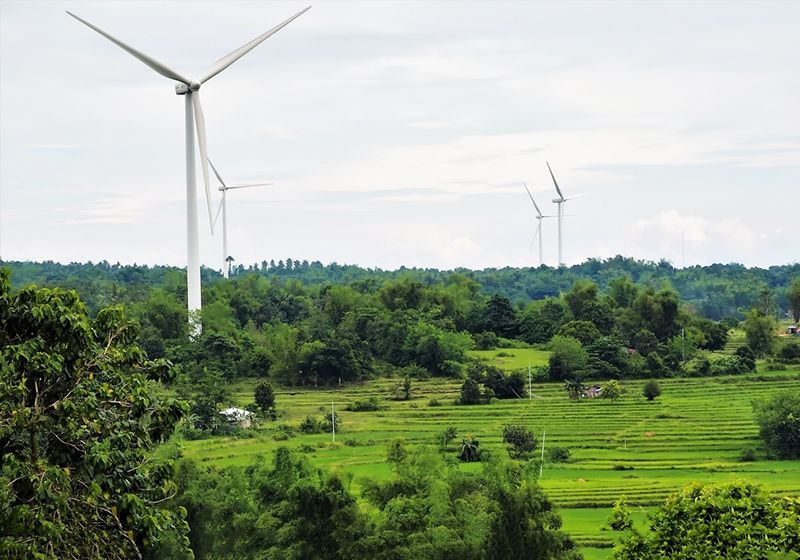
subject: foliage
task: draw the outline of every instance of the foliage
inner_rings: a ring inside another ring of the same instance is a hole
[[[789,306],[794,321],[796,325],[800,325],[800,277],[796,277],[792,281],[787,294]]]
[[[608,521],[608,526],[615,531],[623,531],[630,530],[633,526],[629,507],[628,507],[624,497],[620,497],[615,503],[610,517]]]
[[[533,432],[524,425],[518,425],[510,424],[503,427],[502,437],[503,442],[507,444],[509,455],[514,458],[519,459],[531,453],[535,450],[537,439]]]
[[[355,412],[363,412],[376,411],[381,408],[380,403],[377,397],[370,397],[369,399],[363,400],[355,400],[349,403],[345,406],[345,410]]]
[[[571,399],[579,399],[583,394],[586,388],[581,378],[572,378],[566,380],[564,384],[564,389],[567,393]]]
[[[569,461],[570,457],[570,451],[567,447],[553,446],[548,448],[546,452],[548,459],[551,463],[564,463]]]
[[[275,395],[272,385],[267,381],[260,381],[256,386],[254,392],[254,397],[255,403],[262,413],[263,414],[274,419],[276,414],[275,401]]]
[[[768,450],[775,454],[778,458],[791,459],[800,458],[800,395],[794,392],[785,391],[774,395],[771,399],[753,404],[760,430],[760,434]]]
[[[795,498],[771,498],[767,491],[747,483],[733,483],[725,485],[692,485],[673,497],[652,517],[649,532],[644,535],[634,533],[615,551],[614,560],[705,560],[709,558],[737,560],[758,560],[766,558],[769,552],[796,552],[800,543],[800,501]]]
[[[588,360],[588,354],[579,341],[568,337],[554,336],[550,343],[551,354],[549,360],[550,374],[550,378],[556,381],[569,379],[582,375],[587,364]]]
[[[643,387],[643,395],[648,401],[652,401],[661,395],[661,389],[659,383],[655,380],[648,380]]]
[[[776,327],[774,319],[770,316],[764,315],[756,309],[752,309],[747,315],[744,322],[744,328],[746,335],[747,344],[757,356],[764,356],[772,353],[776,341],[776,337],[775,333]]]
[[[483,395],[477,382],[473,378],[469,377],[462,384],[459,403],[463,405],[470,405],[485,403],[484,395]]]
[[[612,380],[609,381],[603,386],[601,396],[614,402],[624,394],[626,390],[618,381]]]
[[[102,309],[92,321],[75,291],[30,287],[11,294],[7,272],[0,270],[0,479],[0,556],[7,558],[76,559],[95,558],[119,559],[137,557],[170,534],[179,550],[186,550],[185,525],[180,511],[165,510],[160,503],[174,491],[170,462],[152,460],[152,450],[169,437],[185,410],[184,403],[158,395],[153,381],[173,379],[174,371],[168,362],[150,362],[135,344],[137,329],[118,306]]]
[[[473,462],[480,461],[481,457],[481,452],[479,448],[480,442],[471,434],[467,434],[462,440],[458,456],[462,462]]]

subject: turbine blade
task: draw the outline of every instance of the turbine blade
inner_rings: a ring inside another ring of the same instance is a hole
[[[222,188],[219,189],[225,191],[226,185],[224,181],[218,171],[213,164],[209,157],[208,162],[222,187]]]
[[[530,250],[533,250],[534,246],[535,243],[539,235],[541,230],[541,226],[537,227],[537,228],[530,245]]]
[[[591,193],[583,193],[575,195],[566,198],[564,199],[565,201],[574,199],[586,196]]]
[[[552,171],[549,165],[549,162],[546,162],[549,171],[553,181],[556,189],[559,196],[563,201],[564,197],[561,191]]]
[[[278,25],[215,62],[200,81],[202,84],[224,70],[261,43],[300,16],[311,8],[310,5]]]
[[[541,210],[539,208],[525,182],[523,182],[523,184],[539,216],[542,216]]]
[[[190,80],[158,61],[142,52],[137,50],[76,15],[66,10],[67,14],[84,24],[109,40],[163,76],[179,81],[189,86]]]
[[[241,184],[233,185],[227,188],[228,190],[233,189],[247,188],[254,187],[271,186],[275,184],[271,182],[266,183],[253,183]]]
[[[197,133],[198,146],[200,151],[201,167],[203,177],[207,208],[212,235],[214,231],[214,222],[212,213],[210,183],[209,178],[205,123],[199,92],[191,92],[194,111]]]
[[[223,190],[223,193],[215,216],[213,222],[213,226],[215,226],[217,222],[223,206],[226,194],[226,190]]]

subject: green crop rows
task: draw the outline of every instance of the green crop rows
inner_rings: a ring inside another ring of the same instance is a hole
[[[360,386],[332,389],[278,391],[277,402],[281,415],[277,422],[263,424],[250,439],[221,438],[182,442],[183,455],[217,466],[249,464],[257,454],[271,453],[279,444],[297,448],[319,467],[344,470],[353,474],[353,487],[356,491],[364,477],[386,477],[390,471],[384,460],[387,442],[397,437],[419,444],[434,444],[445,427],[455,426],[461,434],[474,433],[484,448],[502,452],[501,429],[506,423],[524,423],[540,436],[546,431],[546,447],[561,446],[571,449],[570,463],[545,465],[541,483],[552,500],[561,507],[565,528],[584,547],[587,559],[607,558],[618,535],[603,528],[612,504],[622,495],[632,505],[637,523],[644,526],[647,511],[690,482],[746,479],[758,482],[775,494],[800,495],[800,462],[768,461],[762,451],[751,403],[782,389],[800,390],[800,373],[797,368],[786,371],[761,373],[748,376],[661,380],[663,394],[656,402],[647,402],[641,395],[642,380],[623,383],[628,393],[615,403],[602,399],[570,401],[559,384],[533,384],[534,398],[497,401],[489,405],[463,406],[452,404],[459,394],[460,382],[436,380],[414,382],[412,402],[392,401],[399,380],[384,379]],[[307,414],[321,416],[321,407],[328,411],[333,400],[343,422],[334,444],[330,434],[298,435],[285,441],[275,441],[277,424],[297,425]],[[343,407],[350,401],[377,396],[385,408],[375,412],[345,412]],[[234,398],[241,406],[252,401],[254,381],[237,384]],[[757,462],[739,462],[739,454],[746,448],[757,449]],[[439,402],[431,407],[431,398]]]

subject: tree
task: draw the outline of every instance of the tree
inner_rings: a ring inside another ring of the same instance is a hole
[[[776,394],[770,399],[754,405],[757,421],[759,425],[761,435],[767,448],[778,457],[784,459],[792,459],[800,457],[800,396],[793,392],[786,391]]]
[[[790,285],[788,292],[788,297],[790,308],[795,324],[800,324],[800,278],[795,278]]]
[[[630,510],[627,505],[626,501],[624,497],[620,497],[615,503],[611,516],[608,522],[608,526],[615,531],[623,531],[631,529],[633,525],[631,518]]]
[[[276,415],[275,402],[275,395],[272,385],[267,381],[260,381],[256,386],[254,392],[254,397],[255,403],[264,415],[274,419]]]
[[[797,552],[800,541],[800,501],[796,498],[772,498],[768,492],[749,483],[732,483],[725,485],[692,485],[667,500],[666,504],[655,513],[651,519],[649,532],[643,535],[635,532],[615,551],[614,560],[649,560],[656,559],[687,560],[705,560],[712,558],[723,560],[761,560],[770,557],[769,552]]]
[[[503,427],[503,440],[508,446],[509,455],[515,458],[520,458],[531,453],[535,450],[537,439],[535,435],[528,428],[523,425],[507,425]]]
[[[471,434],[467,434],[462,440],[459,455],[460,460],[464,462],[473,462],[480,461],[479,441]]]
[[[576,339],[584,346],[588,346],[600,338],[603,335],[593,323],[585,320],[569,321],[559,328],[557,335],[563,337],[570,337]]]
[[[551,354],[549,358],[550,376],[551,380],[563,380],[582,375],[588,360],[588,354],[579,341],[569,337],[554,336],[550,344]]]
[[[468,377],[462,385],[461,389],[460,404],[467,405],[480,404],[482,400],[482,397],[479,385],[474,379]]]
[[[400,389],[401,389],[401,400],[407,401],[412,399],[412,382],[411,377],[407,375],[403,379]]]
[[[571,378],[566,380],[564,385],[564,389],[568,394],[571,399],[579,399],[585,390],[585,387],[581,378],[575,378]]]
[[[610,399],[613,403],[619,398],[620,398],[625,391],[625,389],[622,384],[615,380],[609,380],[603,387],[601,394],[602,398]]]
[[[510,338],[515,337],[517,326],[517,318],[516,311],[509,299],[499,294],[494,294],[489,300],[484,311],[483,326],[484,330],[493,332],[500,336]]]
[[[172,380],[175,371],[167,361],[150,362],[135,344],[138,334],[136,324],[126,319],[121,306],[102,309],[92,321],[75,291],[29,287],[12,295],[7,271],[0,270],[0,491],[0,555],[5,558],[78,559],[135,559],[167,534],[175,534],[182,550],[187,550],[186,527],[180,512],[170,512],[160,503],[172,493],[171,463],[153,459],[154,447],[169,438],[187,406],[155,389],[150,380]]]
[[[770,316],[761,314],[758,310],[752,309],[746,316],[744,323],[747,344],[753,351],[758,356],[762,357],[772,352],[776,339],[774,319]]]
[[[651,379],[646,382],[643,388],[643,395],[648,401],[652,401],[661,395],[661,388],[656,380]]]

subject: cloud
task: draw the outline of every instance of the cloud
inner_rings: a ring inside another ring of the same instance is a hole
[[[682,238],[687,243],[701,244],[708,246],[715,246],[722,251],[737,250],[748,253],[757,249],[761,242],[769,238],[768,234],[756,232],[738,218],[725,218],[717,220],[712,220],[699,216],[683,216],[674,210],[662,211],[652,218],[636,220],[633,230],[638,234],[655,236],[657,242],[665,242],[674,246],[675,241]]]

